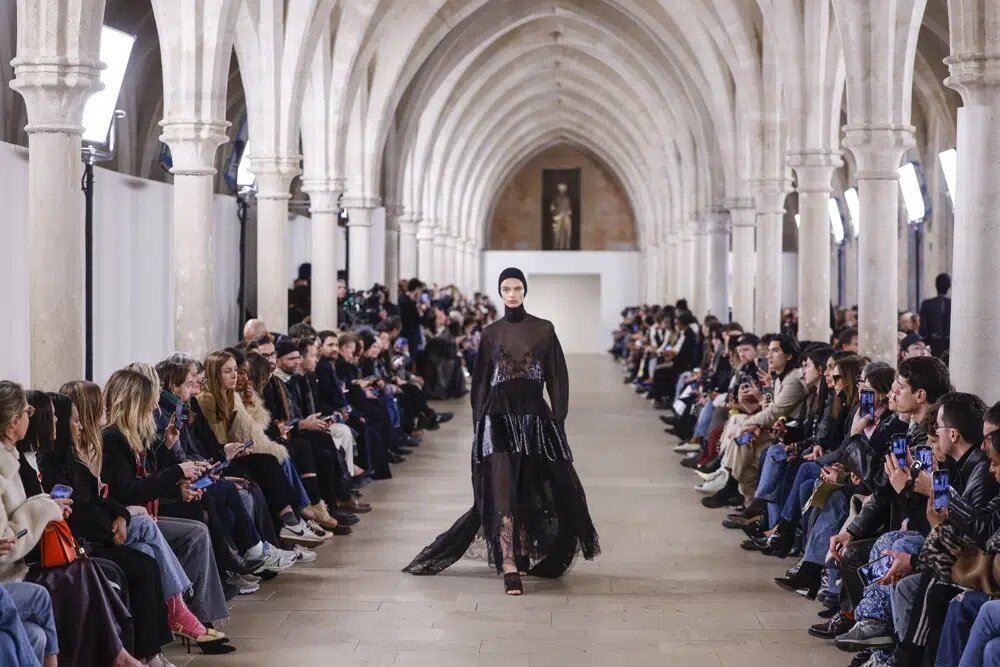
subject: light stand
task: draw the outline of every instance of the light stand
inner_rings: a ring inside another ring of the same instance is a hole
[[[81,150],[81,157],[84,167],[81,185],[85,200],[85,375],[85,379],[92,381],[94,376],[93,351],[93,306],[94,300],[93,277],[94,216],[93,211],[94,189],[94,167],[96,163],[113,159],[115,150],[116,125],[118,120],[126,117],[126,112],[116,109],[112,115],[107,147],[91,144],[83,144]]]

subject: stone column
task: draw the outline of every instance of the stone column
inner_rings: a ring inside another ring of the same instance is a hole
[[[433,250],[432,281],[440,286],[447,284],[446,275],[446,258],[445,260],[447,231],[439,221],[435,226],[435,234],[433,242]]]
[[[401,206],[393,204],[387,204],[385,213],[386,217],[385,236],[385,283],[389,290],[391,299],[395,301],[398,297],[398,284],[400,277],[399,259],[400,255],[400,246],[399,219],[403,210]]]
[[[292,181],[299,172],[299,159],[291,157],[262,157],[250,156],[257,182],[257,317],[264,321],[270,331],[284,333],[287,329],[288,291],[290,284],[288,272],[288,202],[291,197],[289,190]]]
[[[334,179],[303,179],[303,190],[309,194],[311,221],[311,263],[312,267],[311,292],[311,323],[317,330],[337,328],[337,288],[338,248],[338,197],[343,187],[343,181],[338,182]]]
[[[24,98],[28,119],[28,233],[31,274],[24,277],[29,294],[31,384],[36,389],[55,391],[65,381],[83,377],[85,353],[84,309],[85,263],[85,244],[83,224],[83,198],[80,194],[82,111],[91,94],[100,89],[99,74],[100,31],[105,7],[104,0],[19,0],[17,10],[17,57],[12,61],[16,78],[9,85]]]
[[[478,291],[483,289],[482,272],[482,251],[476,241],[469,241],[470,290],[472,291]]]
[[[699,248],[697,237],[697,222],[691,221],[682,225],[681,240],[679,247],[679,265],[680,277],[679,284],[681,291],[678,298],[687,299],[690,308],[695,309],[697,299]]]
[[[458,239],[450,235],[445,238],[443,243],[444,251],[443,274],[442,284],[446,285],[451,284],[458,284],[458,279],[457,271],[458,265],[458,258],[456,254],[456,249],[458,245]]]
[[[754,315],[754,284],[756,259],[755,244],[755,212],[752,200],[739,200],[728,203],[732,224],[732,241],[733,263],[732,289],[733,319],[746,327],[751,327]]]
[[[761,334],[780,331],[782,297],[782,252],[783,226],[787,185],[784,180],[772,179],[755,180],[756,232],[756,275],[754,283],[754,308],[753,328],[756,333]]]
[[[408,280],[418,275],[418,262],[417,239],[419,216],[412,214],[404,214],[398,219],[399,235],[399,273],[402,278]]]
[[[372,218],[374,211],[380,204],[379,198],[369,196],[361,196],[349,197],[345,196],[342,205],[349,210],[348,227],[349,250],[350,254],[348,282],[351,289],[356,290],[368,290],[373,284],[371,260],[373,254],[372,243]]]
[[[669,231],[661,245],[664,250],[663,256],[664,258],[664,303],[674,303],[679,296],[677,263],[679,240],[675,231]]]
[[[710,224],[707,219],[707,214],[703,214],[703,219],[699,220],[695,232],[695,251],[693,264],[694,284],[694,299],[689,305],[693,313],[700,319],[704,317],[709,306],[709,282],[712,269],[711,260],[711,233]]]
[[[950,368],[952,384],[959,390],[978,394],[988,401],[994,400],[1000,388],[1000,355],[995,354],[1000,347],[1000,290],[996,290],[996,277],[1000,275],[1000,205],[1000,183],[995,170],[1000,161],[1000,48],[1000,18],[992,0],[952,0],[949,4],[951,24],[951,54],[946,60],[951,74],[944,83],[959,92],[964,104],[959,108],[957,130],[958,182],[955,213]]]
[[[800,216],[798,265],[799,273],[798,306],[798,339],[827,342],[830,337],[830,260],[831,242],[828,203],[831,191],[831,179],[833,172],[842,163],[838,152],[824,150],[815,150],[789,153],[789,165],[796,171],[799,196],[799,212]]]
[[[899,255],[897,224],[899,206],[898,167],[905,151],[914,144],[913,129],[906,127],[848,126],[844,146],[850,148],[856,160],[861,229],[858,240],[858,276],[861,287],[858,291],[860,353],[895,366],[898,351],[896,304],[899,296],[897,280],[887,278],[886,267],[898,267]]]
[[[716,208],[710,213],[709,257],[708,288],[706,314],[713,314],[725,323],[729,318],[728,295],[728,264],[729,240],[729,222],[727,213],[724,209]]]
[[[433,221],[429,220],[423,220],[419,222],[416,238],[418,249],[418,275],[421,280],[428,285],[433,282],[433,271],[434,259],[433,242],[435,237],[435,233]]]
[[[213,252],[215,154],[218,147],[227,141],[226,130],[228,123],[223,120],[216,122],[196,122],[174,121],[166,117],[161,123],[163,130],[160,140],[169,145],[173,161],[171,172],[174,178],[173,194],[175,311],[175,348],[202,359],[215,347],[213,326],[214,316]]]
[[[658,299],[659,275],[659,255],[660,249],[658,244],[650,242],[646,244],[645,252],[646,264],[646,282],[644,286],[644,292],[643,301],[647,303],[655,303]]]

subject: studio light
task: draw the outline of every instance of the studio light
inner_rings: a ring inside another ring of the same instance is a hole
[[[849,212],[852,231],[855,238],[859,237],[860,223],[860,207],[857,188],[849,188],[844,194],[846,204]]]
[[[899,184],[903,197],[909,222],[922,221],[926,215],[926,209],[916,169],[916,163],[911,162],[898,168]]]
[[[952,202],[953,208],[957,203],[957,150],[953,148],[943,151],[938,155],[946,183],[948,192]]]
[[[136,40],[135,36],[104,26],[101,33],[100,59],[106,67],[100,72],[100,80],[104,88],[90,97],[84,109],[83,118],[83,141],[98,144],[108,144],[110,130],[115,114],[117,102],[132,49]]]
[[[828,201],[828,216],[830,221],[831,233],[832,233],[836,244],[842,243],[844,239],[844,228],[842,216],[837,198],[831,197]]]

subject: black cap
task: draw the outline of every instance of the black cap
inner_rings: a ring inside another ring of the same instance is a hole
[[[912,345],[920,342],[924,342],[924,340],[919,334],[915,333],[909,333],[900,340],[899,347],[900,351],[905,351]]]
[[[745,333],[738,338],[737,345],[750,345],[754,347],[759,346],[760,341],[759,337],[752,333]]]
[[[276,358],[281,358],[298,351],[298,347],[292,339],[287,337],[282,337],[276,344]]]

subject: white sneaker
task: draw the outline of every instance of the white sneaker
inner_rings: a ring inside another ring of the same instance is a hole
[[[727,484],[729,476],[728,472],[715,478],[704,482],[700,485],[694,487],[696,491],[705,494],[714,494],[723,489]]]
[[[298,544],[306,546],[315,546],[322,543],[324,540],[313,533],[309,528],[306,523],[300,520],[297,526],[291,527],[286,525],[282,527],[279,536],[280,540],[292,544]]]
[[[727,474],[724,468],[721,467],[715,471],[710,473],[706,473],[701,471],[695,470],[694,472],[705,481],[712,480],[722,475]]]
[[[170,662],[161,653],[148,660],[146,664],[149,667],[175,667],[177,666]]]
[[[687,442],[676,446],[671,449],[676,453],[684,453],[701,452],[701,445],[693,443]]]
[[[316,552],[294,544],[293,550],[296,555],[298,562],[303,563],[310,563],[316,561],[317,557]]]
[[[285,555],[294,552],[289,552],[283,551],[265,542],[262,559],[263,562],[256,572],[260,572],[269,571],[275,573],[281,572],[295,563],[295,558],[290,559]]]
[[[260,590],[260,579],[251,575],[244,576],[237,574],[234,579],[234,582],[237,586],[240,595],[250,595]]]
[[[298,556],[294,550],[284,550],[271,546],[272,549],[278,558],[283,570],[298,562]]]
[[[315,536],[320,538],[324,541],[328,541],[334,537],[333,533],[325,529],[312,519],[306,522],[309,529]]]

